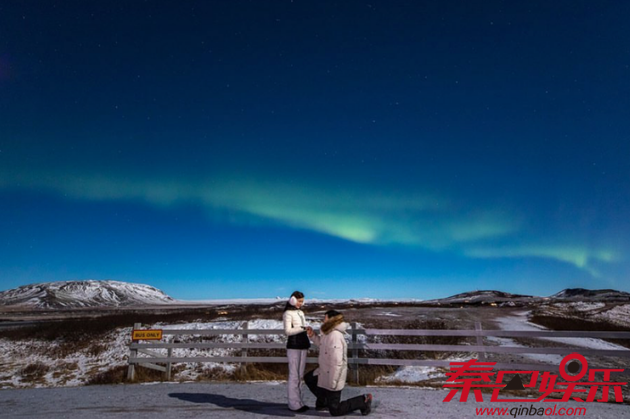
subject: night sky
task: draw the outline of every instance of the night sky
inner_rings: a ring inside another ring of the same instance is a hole
[[[287,1],[0,1],[0,291],[37,282],[91,279],[109,279],[150,284],[180,299],[286,297],[297,288],[309,298],[433,298],[481,288],[546,296],[568,287],[630,289],[630,1]]]

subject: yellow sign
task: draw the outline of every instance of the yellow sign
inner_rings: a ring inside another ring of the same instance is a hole
[[[158,330],[133,330],[132,337],[133,340],[161,340],[162,338],[162,330],[160,329]]]

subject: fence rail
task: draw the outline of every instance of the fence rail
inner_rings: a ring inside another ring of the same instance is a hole
[[[451,360],[403,359],[361,357],[359,351],[398,351],[449,352],[477,354],[481,360],[489,361],[489,354],[535,354],[566,355],[577,352],[582,355],[630,358],[630,349],[594,349],[574,346],[564,347],[542,347],[500,346],[484,345],[483,337],[535,338],[539,339],[558,338],[591,338],[630,339],[630,332],[604,331],[531,331],[483,330],[480,323],[475,323],[475,330],[445,330],[423,329],[410,330],[394,329],[360,329],[353,322],[349,333],[351,337],[348,347],[351,354],[347,361],[353,371],[358,382],[358,365],[426,366],[437,367],[449,367]],[[249,337],[253,335],[284,335],[284,330],[268,329],[248,329],[245,321],[242,329],[211,329],[207,330],[167,329],[163,330],[163,335],[172,336],[199,336],[242,335],[244,342],[178,342],[170,343],[146,341],[142,343],[134,340],[130,345],[128,379],[134,379],[136,365],[164,372],[167,379],[171,379],[172,363],[198,363],[211,362],[234,363],[287,363],[286,357],[270,356],[248,356],[247,349],[284,349],[286,344],[250,341]],[[453,336],[475,338],[475,345],[380,343],[359,342],[358,336],[387,336],[426,337]],[[241,349],[241,355],[221,356],[210,356],[172,357],[173,349]],[[540,363],[514,363],[496,362],[495,369],[557,371],[559,366]],[[317,357],[308,357],[306,363],[317,363]],[[156,349],[167,349],[167,354],[155,352]],[[134,330],[140,330],[141,324],[134,324]]]

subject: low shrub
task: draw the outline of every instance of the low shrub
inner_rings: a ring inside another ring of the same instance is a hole
[[[28,365],[20,370],[20,374],[23,381],[37,381],[43,378],[49,371],[50,367],[40,362],[36,362]]]

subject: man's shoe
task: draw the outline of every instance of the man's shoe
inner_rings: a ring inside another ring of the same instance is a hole
[[[360,409],[362,415],[366,415],[370,414],[371,410],[371,404],[373,399],[372,394],[368,394],[364,396],[365,406],[364,408]]]
[[[290,409],[289,410],[294,412],[301,413],[305,412],[309,410],[309,407],[305,405],[300,408],[296,410]]]
[[[328,406],[317,406],[316,404],[315,410],[318,411],[326,411],[328,410]]]

